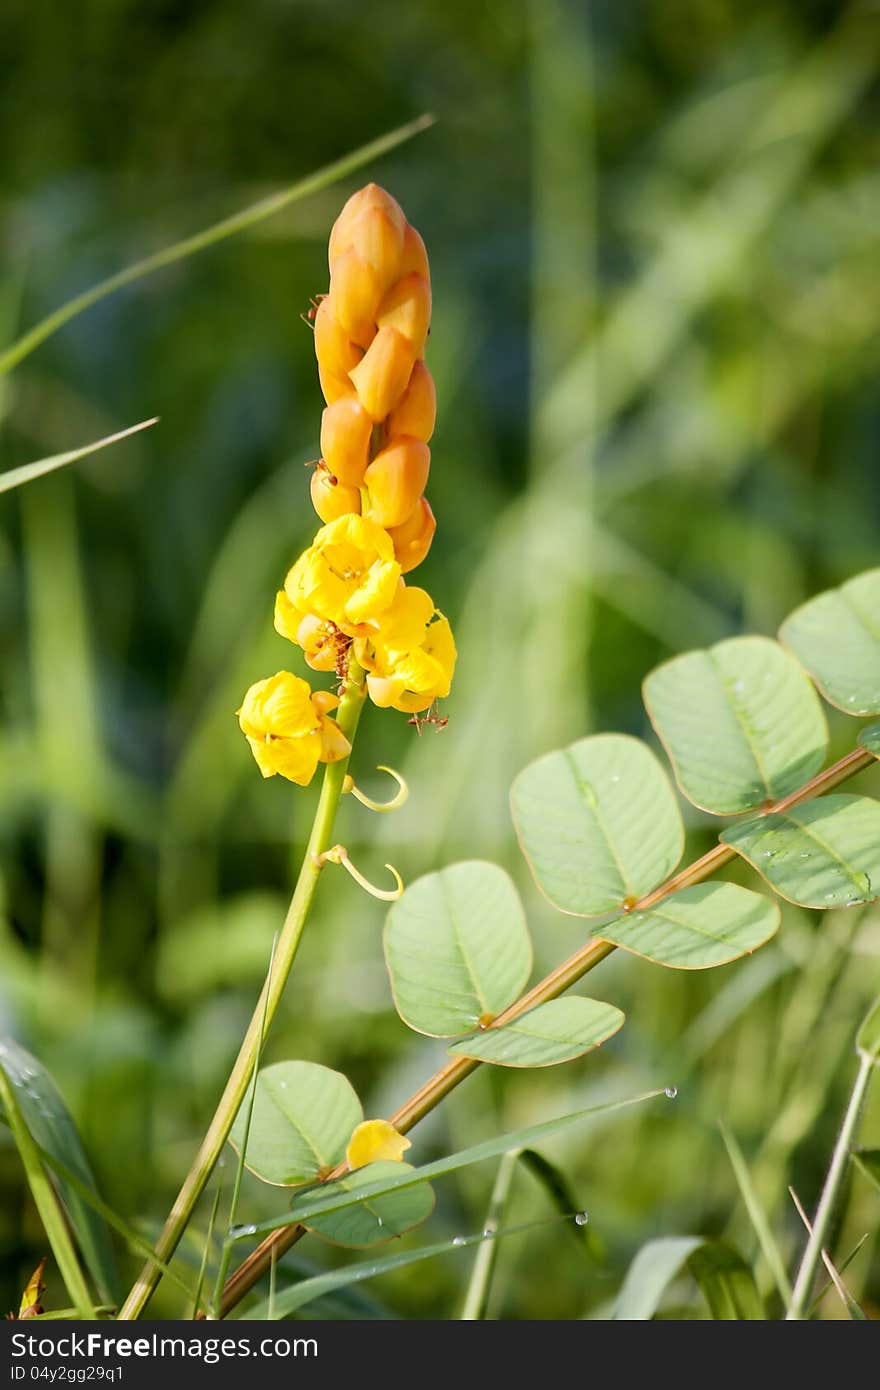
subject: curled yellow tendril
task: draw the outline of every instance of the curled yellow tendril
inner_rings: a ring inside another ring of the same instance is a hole
[[[373,897],[383,901],[395,901],[403,895],[404,887],[400,874],[392,864],[385,865],[396,881],[396,888],[392,890],[382,890],[369,882],[352,863],[344,846],[338,844],[314,858],[319,869],[328,863],[341,865],[358,884]]]
[[[343,791],[351,794],[363,805],[376,812],[385,813],[393,811],[403,806],[409,797],[409,789],[407,783],[397,771],[385,765],[377,765],[377,771],[386,772],[397,782],[398,792],[387,802],[378,802],[368,796],[359,789],[350,775],[346,775],[343,785]]]

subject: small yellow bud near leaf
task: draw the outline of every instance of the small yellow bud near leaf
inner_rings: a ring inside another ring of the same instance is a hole
[[[430,467],[430,452],[427,445],[416,439],[405,436],[394,440],[377,454],[366,470],[364,480],[370,499],[369,516],[384,528],[399,526],[411,515],[426,485]]]
[[[431,292],[429,282],[420,275],[413,273],[397,281],[389,290],[380,304],[376,320],[380,328],[388,326],[395,328],[411,343],[417,358],[423,353],[431,317]]]
[[[402,573],[407,574],[422,562],[430,549],[436,527],[436,520],[427,499],[422,495],[411,514],[400,526],[388,529],[393,543],[395,556],[401,566]]]
[[[329,470],[340,482],[351,488],[359,488],[362,484],[368,461],[373,423],[358,401],[352,398],[338,400],[323,410],[320,439],[322,456]]]
[[[358,399],[373,422],[381,422],[398,403],[408,385],[417,356],[411,342],[390,325],[379,329],[360,363],[348,372],[356,391]]]
[[[389,439],[401,435],[408,435],[428,444],[433,434],[436,417],[436,391],[432,375],[423,361],[419,360],[415,364],[406,390],[388,418],[387,427]]]
[[[268,777],[278,774],[300,785],[307,785],[311,780],[319,761],[336,761],[346,757],[350,749],[348,740],[326,711],[338,705],[338,699],[325,691],[313,695],[307,682],[287,671],[280,671],[271,677],[255,683],[248,689],[238,713],[239,723],[263,776]]]
[[[310,495],[315,510],[323,522],[329,523],[348,513],[359,513],[361,509],[361,498],[359,489],[347,486],[338,481],[322,461],[314,469],[310,483]]]
[[[356,1127],[346,1148],[346,1161],[350,1169],[355,1170],[379,1161],[402,1161],[404,1152],[411,1147],[411,1141],[394,1128],[390,1123],[384,1120],[365,1120]]]

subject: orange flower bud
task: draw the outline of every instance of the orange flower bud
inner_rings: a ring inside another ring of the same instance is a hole
[[[430,321],[431,307],[431,294],[429,282],[418,274],[413,273],[397,281],[388,292],[380,304],[376,320],[380,328],[387,326],[393,327],[411,342],[417,356],[422,355]]]
[[[314,322],[315,351],[320,367],[325,371],[339,377],[344,377],[361,359],[363,352],[348,336],[341,327],[336,317],[331,299],[328,295],[318,305]]]
[[[332,261],[352,244],[351,233],[352,227],[359,217],[369,208],[380,208],[399,229],[402,236],[407,225],[404,213],[395,199],[377,184],[370,183],[349,198],[339,215],[330,233],[329,246],[329,260],[332,266]]]
[[[342,398],[355,398],[356,394],[354,386],[351,380],[347,375],[341,376],[325,369],[319,364],[319,379],[323,395],[328,405],[333,403]]]
[[[333,311],[341,327],[353,342],[365,348],[371,343],[376,330],[376,317],[383,292],[383,285],[374,268],[363,259],[353,246],[334,260],[330,284],[330,295],[333,301]]]
[[[323,522],[328,524],[343,515],[350,513],[360,513],[362,507],[359,488],[347,486],[336,478],[322,460],[313,471],[310,486],[311,500],[317,513]]]
[[[388,533],[393,543],[395,555],[403,573],[408,573],[422,562],[430,549],[436,527],[436,520],[430,505],[423,495],[411,514],[400,526],[389,528]]]
[[[356,398],[338,399],[323,411],[320,440],[322,456],[331,474],[350,488],[360,488],[369,458],[369,450],[373,423]]]
[[[428,259],[424,241],[416,229],[407,223],[404,233],[403,246],[398,274],[402,277],[412,273],[418,274],[430,283],[430,275]]]
[[[355,251],[359,257],[375,271],[384,291],[397,279],[400,273],[400,263],[404,242],[404,225],[390,217],[386,211],[378,206],[366,209],[352,224],[348,238],[349,249]],[[335,269],[338,259],[345,255],[347,251],[339,251],[331,263],[331,275]]]
[[[361,404],[374,423],[382,421],[398,403],[409,382],[416,356],[411,343],[393,327],[388,326],[379,330],[360,363],[348,372]]]
[[[370,495],[369,517],[384,528],[399,526],[411,515],[426,484],[430,465],[430,452],[427,446],[419,440],[405,436],[394,440],[374,458],[366,470],[364,480]]]
[[[390,415],[387,424],[389,436],[408,435],[427,443],[433,434],[436,416],[436,392],[432,375],[420,359],[414,366],[407,389]]]

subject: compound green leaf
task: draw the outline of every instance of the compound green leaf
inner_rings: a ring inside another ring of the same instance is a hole
[[[511,793],[512,813],[520,843],[539,887],[559,910],[576,915],[597,916],[620,907],[627,898],[637,899],[661,883],[677,866],[683,849],[684,833],[678,805],[668,778],[654,754],[641,741],[624,735],[610,734],[586,738],[565,749],[546,754],[525,768],[514,781]]]
[[[400,1235],[425,1221],[434,1209],[434,1193],[426,1181],[408,1187],[403,1187],[379,1196],[369,1196],[356,1204],[318,1217],[306,1218],[302,1224],[313,1233],[334,1244],[355,1248],[362,1248],[380,1243]],[[409,1164],[384,1161],[368,1165],[321,1189],[328,1199],[341,1192],[356,1193],[360,1187],[413,1171]],[[295,1202],[288,1217],[292,1223],[297,1220],[297,1208]]]
[[[871,726],[862,730],[859,736],[859,740],[860,745],[867,749],[874,757],[880,759],[880,724]]]
[[[781,626],[780,636],[810,673],[830,703],[852,715],[880,714],[880,567],[857,576],[837,589],[820,594],[797,609]]]
[[[276,1185],[296,1185],[313,1181],[342,1159],[353,1130],[363,1119],[362,1107],[349,1081],[340,1073],[318,1064],[302,1061],[285,1061],[263,1068],[258,1074],[245,1156],[245,1166],[265,1182]],[[229,1139],[237,1151],[241,1153],[247,1113],[246,1104],[240,1110]]]
[[[780,919],[779,906],[763,896],[731,883],[715,882],[694,885],[681,890],[649,910],[625,915],[599,930],[602,939],[663,965],[684,969],[705,969],[731,962],[763,945],[777,930]]]
[[[721,838],[757,869],[781,896],[802,906],[827,909],[852,906],[873,901],[880,895],[880,802],[866,797],[842,794],[825,796],[782,812],[748,820],[727,828]]]
[[[474,1034],[453,1044],[449,1052],[495,1064],[514,1067],[541,1067],[569,1061],[599,1046],[622,1027],[625,1016],[617,1007],[597,1000],[573,996],[549,1001],[536,1007],[510,1023]]]
[[[709,649],[689,652],[658,667],[644,682],[644,699],[649,716],[672,761],[681,790],[696,806],[718,814],[732,814],[759,807],[764,801],[780,799],[803,784],[821,767],[827,752],[828,734],[822,707],[809,680],[794,658],[773,641],[762,637],[740,637],[724,641]]]
[[[522,905],[511,878],[498,866],[482,861],[464,861],[413,881],[389,912],[384,933],[384,948],[395,1004],[402,1019],[417,1032],[439,1037],[455,1036],[475,1028],[482,1017],[499,1013],[519,996],[531,971],[532,949]]]

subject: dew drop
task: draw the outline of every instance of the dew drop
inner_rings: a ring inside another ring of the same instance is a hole
[[[466,1241],[466,1237],[460,1235],[453,1237],[452,1244],[453,1246],[458,1247],[465,1245]]]
[[[577,1226],[582,1227],[588,1224],[589,1216],[587,1211],[581,1211],[575,1215],[574,1219]]]
[[[665,1088],[665,1096],[669,1099],[675,1099],[678,1093],[677,1086],[670,1086]]]
[[[248,1224],[232,1228],[230,1234],[236,1238],[241,1238],[255,1235],[257,1230],[256,1224]]]
[[[379,1227],[383,1227],[384,1223],[383,1219],[380,1215],[376,1215],[376,1220]]]

